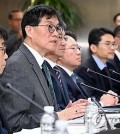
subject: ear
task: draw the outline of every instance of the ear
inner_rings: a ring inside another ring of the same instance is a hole
[[[90,51],[91,49],[92,53],[96,53],[97,49],[97,46],[93,44],[90,46]]]
[[[31,39],[32,35],[32,30],[33,30],[31,26],[26,26],[25,29],[27,36],[29,36]]]

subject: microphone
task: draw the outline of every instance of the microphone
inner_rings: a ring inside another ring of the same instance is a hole
[[[119,73],[112,69],[109,69],[109,71],[115,74],[120,75],[120,73]]]
[[[120,81],[110,77],[97,72],[89,68],[85,67],[82,68],[84,69],[88,72],[92,72],[99,75],[112,80],[116,82],[120,83]]]
[[[29,102],[31,103],[38,108],[43,111],[44,111],[44,108],[34,101],[19,91],[15,88],[9,83],[8,84],[7,82],[6,87],[12,90],[19,95]]]
[[[98,91],[103,93],[108,94],[112,96],[120,98],[120,96],[116,95],[113,94],[105,91],[98,88],[96,88],[92,86],[86,84],[82,82],[79,83],[83,86],[85,86]]]
[[[96,99],[95,97],[91,97],[91,99],[94,103],[95,101],[95,103],[102,112],[105,118],[106,123],[108,130],[111,130],[111,127],[105,113],[103,109]]]

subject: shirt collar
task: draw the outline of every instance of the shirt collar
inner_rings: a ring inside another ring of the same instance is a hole
[[[53,69],[54,65],[55,67],[56,65],[57,64],[52,61],[46,58],[44,58],[50,65]]]
[[[73,73],[73,71],[71,71],[65,67],[64,67],[60,65],[57,66],[59,66],[66,71],[69,76],[70,76],[70,78]]]
[[[117,50],[115,50],[115,53],[119,60],[120,60],[120,52]]]
[[[106,67],[106,64],[101,61],[96,55],[92,55],[92,56],[100,70],[103,70],[104,67]]]
[[[42,67],[42,65],[44,61],[44,58],[36,51],[27,44],[24,42],[24,44],[29,50],[33,55],[35,58],[37,62],[40,67],[41,69]]]

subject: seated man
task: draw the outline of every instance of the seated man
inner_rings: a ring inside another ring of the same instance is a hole
[[[115,43],[114,39],[114,35],[113,32],[108,29],[104,28],[95,28],[90,31],[88,39],[89,45],[90,50],[92,55],[88,59],[84,61],[80,67],[76,70],[77,75],[84,80],[85,84],[92,86],[96,88],[98,88],[107,92],[107,91],[112,92],[110,93],[116,94],[112,91],[109,91],[113,89],[112,86],[111,79],[108,78],[109,76],[109,72],[107,71],[107,67],[106,62],[109,60],[114,58],[114,53],[117,46]],[[91,95],[96,97],[99,100],[103,99],[103,96],[101,99],[101,97],[103,93],[95,90],[91,90]],[[107,99],[109,105],[109,102],[113,99]],[[108,76],[107,78],[102,76],[100,74],[107,76]],[[90,69],[93,70],[94,71],[90,71],[89,71]],[[118,101],[118,98],[116,98],[116,101]],[[99,74],[95,73],[96,72],[100,73]]]

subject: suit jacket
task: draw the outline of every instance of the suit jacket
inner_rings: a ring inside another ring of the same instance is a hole
[[[40,121],[41,117],[43,114],[43,109],[40,109],[36,107],[29,102],[24,99],[20,96],[9,89],[7,89],[5,85],[9,82],[14,87],[37,103],[43,107],[49,105],[53,105],[53,99],[51,95],[46,81],[41,69],[40,68],[36,60],[32,54],[24,44],[22,44],[18,50],[8,59],[6,67],[4,72],[1,78],[0,79],[3,86],[2,90],[3,94],[2,98],[5,104],[6,113],[9,124],[12,128],[13,131],[18,131],[22,129],[23,128],[30,129],[35,128],[40,126]]]
[[[77,84],[75,84],[75,83],[65,70],[63,68],[59,67],[59,68],[61,71],[64,77],[66,82],[69,95],[70,98],[73,102],[78,100],[79,99],[85,99],[89,97],[90,95],[88,90],[87,92],[87,88],[85,89],[82,88],[80,84],[80,82],[84,82],[79,78],[77,76]]]
[[[6,114],[4,107],[4,106],[1,99],[0,100],[0,134],[2,134],[2,127],[4,127],[8,132],[8,134],[12,134],[12,132],[10,130],[9,126],[7,122],[5,112]]]
[[[107,88],[104,82],[104,77],[102,77],[102,76],[92,72],[87,72],[87,70],[83,67],[86,67],[90,69],[95,71],[96,72],[100,73],[101,74],[102,72],[97,65],[95,61],[92,56],[91,57],[84,61],[80,67],[77,67],[79,68],[75,70],[75,71],[79,77],[80,77],[84,80],[85,84],[92,86],[96,88],[98,88],[102,90],[107,91],[112,89],[111,84],[112,83],[109,83],[110,89],[107,89]],[[89,89],[91,93],[91,96],[94,96],[99,100],[103,93],[90,88]]]
[[[113,70],[119,73],[120,73],[120,61],[116,55],[115,53],[114,60],[109,60],[107,63],[108,68]],[[112,82],[113,88],[115,92],[119,95],[120,95],[120,83],[113,81]],[[115,73],[112,73],[110,70],[110,76],[115,79],[120,80],[120,75],[119,75]]]
[[[68,104],[70,100],[67,89],[66,88],[65,89],[63,84],[63,87],[64,88],[62,88],[58,79],[53,69],[47,61],[47,65],[49,69],[51,76],[52,80],[55,93],[56,97],[59,110],[61,110],[65,108]]]

